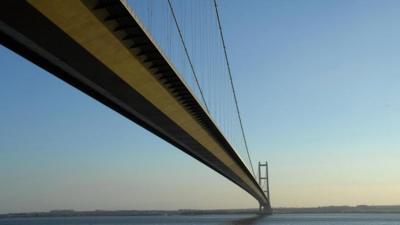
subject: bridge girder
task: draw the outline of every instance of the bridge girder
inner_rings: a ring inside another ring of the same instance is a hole
[[[269,201],[250,172],[206,111],[180,77],[174,68],[126,5],[122,1],[78,0],[31,0],[25,1],[5,0],[0,3],[0,42],[4,45],[92,97],[157,135],[216,171],[238,185],[258,200],[260,204],[270,208]]]

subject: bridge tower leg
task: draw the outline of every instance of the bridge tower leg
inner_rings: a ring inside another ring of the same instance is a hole
[[[270,205],[270,196],[269,183],[268,164],[267,162],[263,163],[259,162],[258,165],[258,181],[261,188],[266,195]],[[271,210],[271,206],[269,205],[264,205],[260,204],[259,209],[261,214],[268,214],[272,213]],[[263,174],[262,170],[263,166],[265,169],[265,173]]]

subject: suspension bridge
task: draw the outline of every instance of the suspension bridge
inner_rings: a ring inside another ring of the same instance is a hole
[[[5,0],[0,3],[0,43],[136,123],[208,166],[241,187],[257,200],[263,213],[271,213],[268,184],[268,172],[264,178],[259,170],[267,164],[259,164],[258,179],[254,171],[244,131],[226,46],[217,1],[175,0],[144,1],[138,0],[124,1],[116,0]]]

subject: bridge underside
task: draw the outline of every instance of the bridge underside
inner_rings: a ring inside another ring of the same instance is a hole
[[[121,1],[80,0],[31,0],[25,1],[5,0],[0,3],[0,42],[4,45],[82,91],[167,141],[226,177],[241,187],[257,199],[261,204],[269,209],[270,205],[268,200],[249,171],[207,113],[177,74],[177,73],[149,36],[129,9]]]

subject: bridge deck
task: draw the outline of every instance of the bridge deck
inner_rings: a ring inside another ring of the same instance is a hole
[[[50,1],[36,0],[21,1],[8,0],[0,2],[0,42],[4,45],[50,72],[135,122],[202,162],[240,186],[254,197],[263,205],[269,207],[269,202],[252,175],[229,143],[177,73],[172,65],[146,33],[130,10],[120,1],[80,0],[54,0]]]

